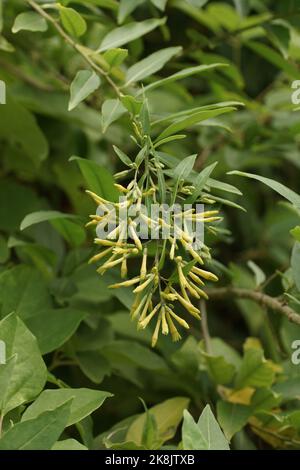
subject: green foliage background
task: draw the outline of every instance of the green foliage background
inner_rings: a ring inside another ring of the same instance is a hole
[[[7,363],[0,365],[0,449],[137,449],[141,448],[226,449],[300,448],[300,368],[291,362],[294,340],[300,340],[300,278],[299,113],[292,101],[292,82],[300,77],[300,1],[236,0],[232,1],[182,0],[63,0],[59,6],[51,1],[0,0],[0,77],[7,85],[7,103],[0,106],[0,339],[6,343]],[[113,271],[101,278],[87,261],[93,253],[93,231],[83,228],[94,208],[83,190],[87,188],[114,201],[113,173],[126,169],[112,147],[116,146],[132,159],[135,155],[133,119],[147,99],[154,137],[183,116],[188,118],[175,134],[186,134],[186,138],[160,144],[161,159],[171,168],[190,154],[197,154],[195,172],[217,163],[203,190],[214,199],[224,218],[217,235],[210,234],[208,240],[213,252],[212,266],[220,279],[206,304],[208,326],[195,320],[181,342],[173,344],[168,337],[159,340],[156,350],[150,347],[151,331],[137,332],[128,314],[132,299],[129,289],[108,290],[108,285],[117,278]],[[220,104],[203,120],[197,115],[203,106]],[[127,98],[118,103],[110,78],[121,88]],[[156,67],[153,58],[139,65],[140,60],[172,46],[160,55]],[[93,73],[85,58],[89,56],[104,74]],[[288,322],[287,311],[295,314],[296,322]],[[181,71],[180,78],[160,81]],[[38,7],[53,19],[55,24],[39,13]]]

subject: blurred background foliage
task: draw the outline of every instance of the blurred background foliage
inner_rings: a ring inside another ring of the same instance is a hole
[[[83,229],[94,207],[84,193],[85,188],[100,188],[107,198],[113,197],[110,175],[125,168],[112,149],[115,144],[130,156],[134,148],[130,118],[124,114],[110,118],[102,107],[104,100],[116,98],[104,79],[99,88],[73,110],[68,111],[70,85],[78,71],[87,68],[81,56],[64,41],[50,24],[16,21],[17,15],[31,10],[26,1],[4,0],[1,4],[0,77],[7,85],[7,105],[0,105],[0,301],[2,322],[12,321],[13,310],[36,338],[48,370],[47,389],[71,387],[105,391],[114,395],[90,417],[103,400],[94,407],[88,398],[88,412],[77,415],[62,436],[65,448],[80,447],[79,441],[88,448],[158,448],[163,445],[202,448],[191,430],[195,423],[186,413],[182,439],[179,426],[186,407],[197,420],[206,404],[210,405],[232,449],[300,448],[300,368],[291,362],[292,342],[300,338],[300,326],[289,322],[284,316],[252,300],[238,298],[233,293],[225,296],[212,295],[206,305],[208,329],[195,320],[190,331],[181,342],[174,344],[167,338],[161,338],[155,351],[150,348],[151,332],[137,332],[127,313],[132,300],[129,290],[108,290],[114,274],[100,277],[87,261],[94,251],[92,246],[93,232]],[[256,174],[279,182],[299,193],[300,160],[299,155],[300,116],[292,100],[292,82],[300,77],[298,62],[300,55],[300,0],[250,0],[218,1],[196,0],[124,0],[76,0],[61,2],[62,7],[74,9],[86,23],[86,31],[76,42],[95,51],[108,32],[125,24],[166,16],[166,21],[148,33],[121,46],[129,51],[125,63],[110,66],[109,75],[121,81],[127,68],[152,53],[166,47],[181,46],[182,50],[158,72],[142,81],[145,86],[189,67],[218,63],[226,65],[146,92],[152,121],[172,113],[217,102],[237,101],[244,103],[235,112],[207,120],[188,129],[186,139],[164,144],[161,150],[180,159],[197,152],[195,171],[217,162],[212,177],[231,186],[214,188],[224,216],[222,232],[208,239],[213,251],[213,266],[221,281],[214,290],[229,285],[280,298],[296,312],[300,312],[300,206],[280,196],[258,181],[226,174],[234,170]],[[33,394],[9,408],[4,420],[4,429],[9,429],[11,420],[17,424],[21,415],[37,416],[36,408],[24,412],[24,403],[33,401]],[[32,406],[47,410],[40,395]],[[47,12],[56,18],[58,14],[49,0]],[[139,398],[143,399],[150,411],[146,413]],[[73,155],[85,159],[69,161]],[[0,331],[0,339],[8,340]]]

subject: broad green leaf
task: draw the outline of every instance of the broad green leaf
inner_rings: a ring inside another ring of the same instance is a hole
[[[300,242],[296,242],[293,248],[292,256],[291,259],[291,263],[293,278],[297,287],[298,291],[300,291]]]
[[[64,440],[58,441],[53,445],[52,450],[59,451],[57,450],[70,451],[74,451],[78,450],[80,451],[84,450],[88,450],[88,448],[76,440],[71,438],[70,439],[66,439]]]
[[[291,235],[293,236],[296,241],[300,242],[300,226],[297,226],[291,230],[290,231]]]
[[[97,52],[102,52],[110,49],[119,47],[132,41],[146,34],[154,29],[159,26],[165,23],[166,19],[162,18],[163,19],[150,19],[140,22],[133,22],[120,27],[113,30],[106,35],[102,41],[100,46]]]
[[[8,430],[0,440],[0,450],[50,450],[62,433],[67,423],[70,412],[70,401],[69,401],[62,404],[51,411],[47,411],[34,418],[27,421],[22,421],[16,424]]]
[[[128,69],[126,76],[126,82],[124,86],[128,86],[135,82],[140,81],[153,74],[159,70],[175,55],[179,53],[183,49],[180,47],[169,47],[171,48],[162,49],[158,51],[153,53],[147,57],[138,62]]]
[[[300,209],[300,195],[289,189],[281,183],[278,182],[269,178],[253,174],[247,173],[240,171],[232,171],[227,174],[234,175],[246,177],[252,179],[259,181],[263,183],[275,191],[293,204]]]
[[[142,102],[136,99],[130,95],[126,95],[121,98],[121,102],[129,112],[135,116],[139,114],[141,110],[142,106]]]
[[[47,30],[47,24],[46,20],[37,13],[33,12],[25,12],[19,14],[15,19],[12,29],[12,33],[16,33],[22,30],[25,30],[34,32],[38,31],[43,32]]]
[[[242,429],[246,424],[252,413],[252,409],[248,406],[232,403],[221,401],[217,402],[217,413],[218,421],[222,428],[227,439],[230,441],[234,435]]]
[[[118,11],[118,15],[117,20],[118,18],[118,24],[121,24],[127,17],[129,15],[140,5],[146,0],[129,0],[131,1],[125,0],[120,0]]]
[[[84,19],[77,11],[72,8],[68,8],[61,5],[59,5],[59,9],[60,17],[63,26],[67,32],[73,36],[81,37],[86,31],[87,25]]]
[[[78,220],[78,217],[70,214],[64,214],[57,211],[39,211],[27,215],[22,221],[20,226],[20,230],[24,230],[29,227],[33,225],[47,221],[51,223],[56,230],[72,245],[76,246],[81,245],[84,241],[86,237],[85,231],[81,226],[71,220]]]
[[[208,404],[204,409],[197,423],[195,422],[193,418],[187,410],[184,411],[184,417],[182,433],[183,450],[229,450],[228,442],[225,437]]]
[[[235,387],[239,389],[246,387],[266,387],[270,386],[273,382],[274,378],[274,371],[271,365],[265,360],[263,355],[263,351],[258,349],[246,349],[241,365],[236,377],[235,382]]]
[[[22,423],[36,418],[45,412],[52,411],[56,409],[68,400],[68,401],[72,399],[70,411],[67,421],[66,426],[69,426],[78,422],[88,416],[102,405],[107,398],[112,397],[112,393],[84,388],[73,389],[69,387],[65,389],[49,390],[44,390],[34,402],[27,408],[22,417]]]
[[[80,103],[84,100],[92,93],[100,87],[101,81],[99,76],[95,72],[87,70],[80,70],[77,74],[72,83],[70,89],[70,99],[68,109],[70,111],[74,109]]]
[[[3,272],[0,275],[0,317],[3,317],[14,311],[25,321],[29,318],[40,313],[43,309],[52,307],[51,299],[47,289],[46,283],[37,270],[29,266],[23,265],[19,265]]]
[[[34,164],[37,168],[41,162],[47,158],[49,149],[47,140],[39,127],[33,114],[25,108],[22,104],[18,102],[8,94],[5,107],[0,105],[0,137],[3,139],[15,144],[19,145],[24,153]]]
[[[264,25],[264,29],[265,29],[270,40],[273,44],[281,53],[285,60],[288,60],[289,54],[289,47],[291,38],[290,25],[283,20],[274,20],[274,22]]]
[[[96,162],[86,159],[75,156],[70,158],[70,161],[76,161],[78,164],[81,172],[90,190],[110,201],[118,201],[118,192],[114,186],[114,180],[112,174],[104,167],[97,164]]]
[[[43,361],[35,338],[20,319],[15,314],[11,314],[0,321],[0,338],[6,345],[6,354],[8,359],[15,355],[16,357],[13,372],[5,392],[5,403],[2,403],[3,409],[2,411],[4,415],[9,411],[35,398],[42,390],[46,381],[46,367]]]
[[[0,387],[1,391],[0,404],[0,416],[4,412],[6,405],[9,401],[10,397],[9,396],[10,391],[11,383],[13,379],[14,370],[17,360],[17,355],[14,355],[8,359],[4,364],[0,363]]]
[[[156,140],[160,140],[170,135],[175,134],[184,129],[192,127],[192,126],[201,122],[207,119],[221,115],[235,110],[235,108],[226,107],[228,108],[212,110],[203,111],[196,113],[184,118],[174,122],[167,127],[159,136]]]
[[[227,64],[217,63],[216,64],[202,65],[187,68],[177,72],[170,76],[154,82],[144,87],[144,92],[146,92],[168,84],[185,78],[196,74],[208,71],[217,67],[223,67]],[[142,90],[137,93],[140,94],[143,92]]]
[[[209,374],[212,378],[216,384],[224,385],[229,384],[232,380],[236,371],[235,367],[227,361],[225,359],[223,356],[214,355],[202,353],[205,358]]]
[[[115,48],[114,49],[110,49],[106,51],[103,55],[103,57],[110,67],[110,68],[117,67],[122,64],[128,55],[128,49]]]
[[[110,125],[111,124],[115,121],[119,119],[126,111],[126,109],[123,105],[119,99],[108,99],[103,103],[101,111],[102,115],[102,132],[105,133]]]
[[[27,320],[27,325],[37,339],[40,350],[43,355],[55,350],[62,346],[75,332],[83,319],[86,317],[87,313],[83,311],[72,309],[74,308],[68,308],[43,310],[40,315],[36,315]]]
[[[111,371],[111,367],[107,359],[98,351],[84,351],[76,354],[76,359],[81,370],[91,381],[97,384],[101,383],[106,375],[110,375]]]
[[[157,429],[158,440],[162,443],[172,439],[176,432],[178,426],[182,419],[184,409],[188,406],[189,399],[184,397],[175,397],[157,405],[156,405],[147,411],[155,418]],[[142,413],[130,426],[126,435],[126,441],[133,441],[138,445],[142,445],[142,437],[147,417],[147,413]]]

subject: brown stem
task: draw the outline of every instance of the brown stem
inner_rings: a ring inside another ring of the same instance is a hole
[[[208,288],[206,291],[209,296],[213,299],[218,299],[231,298],[235,297],[241,299],[246,299],[251,300],[261,305],[277,312],[285,316],[289,321],[294,323],[300,325],[300,315],[293,310],[288,306],[282,302],[279,298],[274,298],[261,292],[248,289],[232,287],[226,287],[222,288]]]

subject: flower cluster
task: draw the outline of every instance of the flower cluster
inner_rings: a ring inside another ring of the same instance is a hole
[[[98,206],[97,214],[91,216],[91,221],[87,224],[96,226],[97,233],[102,233],[106,228],[106,236],[95,238],[95,244],[101,247],[101,251],[90,259],[90,263],[102,261],[97,270],[100,274],[104,274],[108,269],[120,266],[121,282],[111,285],[110,288],[132,287],[135,297],[130,314],[132,319],[137,321],[137,329],[145,329],[152,321],[155,326],[152,338],[152,347],[156,345],[160,331],[164,335],[170,334],[174,342],[181,339],[178,326],[188,329],[190,325],[179,314],[175,313],[176,305],[180,305],[192,316],[200,320],[200,309],[193,304],[191,298],[198,299],[202,298],[207,299],[207,295],[203,289],[205,280],[214,281],[218,280],[214,274],[202,268],[205,259],[210,258],[210,251],[202,241],[197,243],[191,229],[195,223],[207,224],[220,220],[217,210],[196,213],[194,207],[185,211],[172,213],[167,220],[163,217],[152,218],[149,209],[149,200],[154,203],[157,190],[154,186],[144,191],[132,180],[127,187],[118,184],[114,185],[124,197],[118,202],[112,203],[90,191],[86,192],[91,196]],[[128,278],[128,261],[133,258],[141,259],[138,271],[134,277]],[[167,255],[173,267],[172,274],[165,275],[163,269]],[[157,234],[155,240],[156,251],[153,257],[149,255],[153,233]],[[139,231],[142,221],[143,229]],[[147,200],[145,206],[141,203]],[[134,213],[135,217],[130,216]]]

